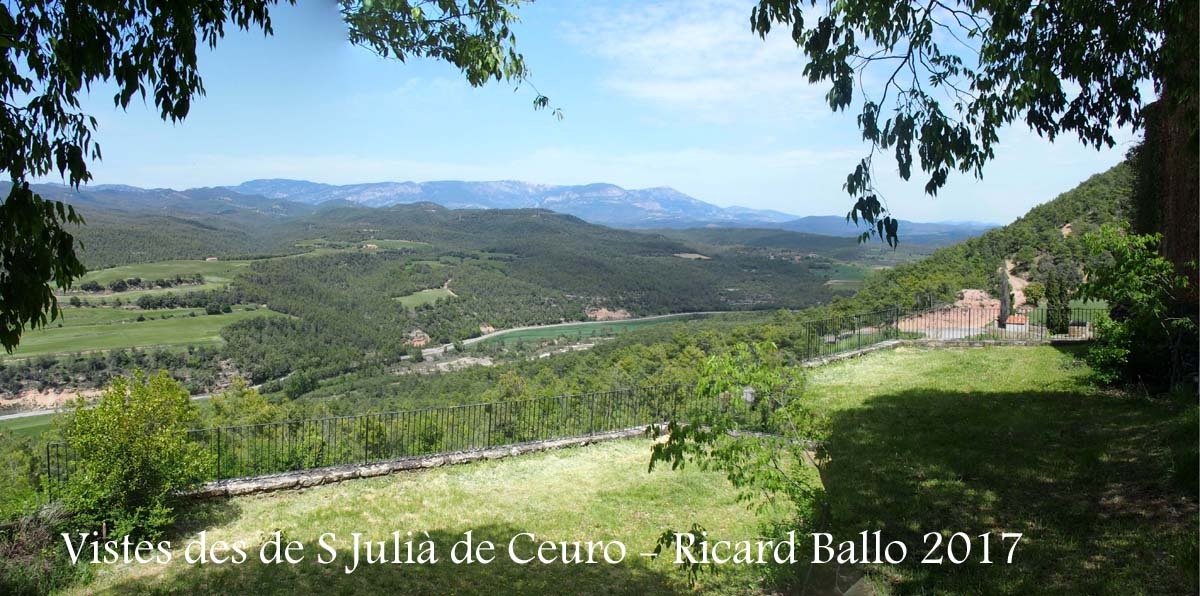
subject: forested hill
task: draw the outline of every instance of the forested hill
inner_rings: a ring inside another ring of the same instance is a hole
[[[951,301],[962,288],[996,289],[997,273],[1006,259],[1012,261],[1015,274],[1028,280],[1039,280],[1049,271],[1061,265],[1077,266],[1085,256],[1080,237],[1105,223],[1128,221],[1134,172],[1126,161],[1105,172],[1093,176],[1075,188],[1033,209],[1012,223],[956,245],[939,249],[926,259],[869,275],[859,293],[850,299],[841,301],[835,306],[838,311],[857,311],[881,309],[897,306],[909,308],[933,301]]]

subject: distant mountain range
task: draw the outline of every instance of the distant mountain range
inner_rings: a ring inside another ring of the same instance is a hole
[[[427,202],[453,209],[495,209],[540,208],[575,216],[590,223],[629,229],[675,229],[713,227],[768,228],[841,237],[855,237],[863,230],[839,216],[815,216],[801,217],[777,211],[737,207],[721,207],[696,199],[671,188],[628,189],[605,183],[569,186],[546,185],[512,181],[474,182],[461,181],[395,182],[335,185],[288,179],[259,179],[228,187],[199,188],[179,191],[171,189],[147,189],[122,185],[95,185],[78,193],[62,185],[38,185],[41,194],[81,206],[172,215],[180,212],[217,215],[298,216],[337,206],[379,207]],[[950,243],[978,235],[996,225],[973,222],[951,222],[929,223],[901,221],[901,235],[920,242]]]
[[[750,227],[768,228],[844,237],[856,237],[863,230],[839,216],[815,216],[801,217],[777,211],[737,207],[720,207],[694,198],[671,188],[628,189],[605,183],[570,186],[541,185],[514,181],[479,182],[449,181],[425,182],[391,182],[345,185],[333,185],[286,179],[260,179],[227,188],[236,192],[315,205],[338,201],[374,207],[421,202],[431,202],[450,208],[542,208],[576,216],[588,222],[622,228]],[[976,222],[950,222],[928,223],[901,221],[902,230],[911,236],[934,237],[943,236],[952,241],[980,234],[996,225]]]

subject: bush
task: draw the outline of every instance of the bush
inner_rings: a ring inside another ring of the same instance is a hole
[[[5,432],[0,432],[0,486],[4,486],[0,493],[0,520],[12,520],[32,512],[39,505],[38,460],[34,454],[31,441]]]
[[[1104,314],[1095,322],[1093,333],[1094,340],[1086,355],[1086,360],[1098,382],[1105,384],[1115,384],[1124,377],[1132,347],[1132,339],[1126,326],[1116,322]]]
[[[1195,372],[1196,331],[1195,304],[1185,299],[1187,281],[1169,261],[1157,253],[1160,235],[1135,235],[1115,226],[1106,225],[1099,230],[1085,235],[1083,239],[1091,257],[1087,268],[1088,280],[1081,290],[1084,298],[1106,300],[1111,307],[1113,321],[1097,329],[1098,340],[1093,347],[1096,366],[1102,367],[1100,373],[1112,383],[1122,380],[1143,382],[1165,390],[1171,383],[1191,379]]]
[[[284,383],[284,391],[286,396],[290,399],[295,399],[316,389],[318,383],[311,376],[303,372],[294,372]]]
[[[66,588],[77,579],[88,574],[90,565],[72,565],[58,535],[58,529],[65,521],[63,511],[47,508],[41,511],[23,516],[14,522],[8,531],[0,535],[0,594],[47,594]]]
[[[1070,287],[1060,274],[1056,273],[1049,276],[1046,283],[1047,303],[1047,309],[1046,322],[1048,330],[1053,334],[1065,334],[1069,332],[1070,326]]]
[[[91,408],[81,400],[74,402],[71,410],[60,416],[61,434],[76,458],[75,467],[62,490],[64,506],[75,515],[76,531],[98,528],[103,521],[111,522],[112,534],[155,537],[173,521],[173,507],[178,492],[196,486],[205,476],[211,465],[204,451],[188,440],[187,431],[197,419],[197,410],[185,390],[164,371],[148,378],[139,371],[131,377],[117,377]]]
[[[1041,300],[1045,298],[1046,293],[1045,286],[1040,282],[1031,282],[1024,288],[1024,294],[1027,302],[1035,306],[1039,304]]]
[[[205,310],[206,315],[217,315],[221,313],[221,305],[217,303],[213,302],[206,305]]]

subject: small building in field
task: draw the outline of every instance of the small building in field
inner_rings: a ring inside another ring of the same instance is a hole
[[[1004,328],[1009,330],[1018,331],[1023,331],[1027,329],[1028,325],[1028,317],[1024,314],[1012,314],[1007,317]]]
[[[431,338],[426,333],[419,329],[412,331],[409,335],[409,344],[414,347],[421,348],[425,347],[429,342]]]

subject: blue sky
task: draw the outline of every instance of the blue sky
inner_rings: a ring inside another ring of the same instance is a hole
[[[711,203],[775,209],[796,214],[844,214],[850,203],[840,185],[865,151],[851,113],[831,114],[823,100],[826,89],[804,83],[800,53],[784,34],[761,40],[749,31],[750,0],[603,1],[549,0],[522,7],[517,42],[534,74],[533,83],[565,112],[562,122],[531,108],[534,90],[501,84],[471,89],[453,68],[436,62],[386,60],[348,44],[334,3],[327,0],[300,0],[300,6],[276,8],[274,37],[232,31],[214,52],[204,51],[200,64],[208,94],[195,102],[187,120],[178,126],[161,121],[152,106],[134,105],[126,113],[112,107],[112,89],[97,88],[84,107],[98,118],[103,161],[94,165],[95,182],[178,188],[233,184],[253,178],[287,177],[332,183],[450,179],[483,180],[509,179],[556,184],[608,182],[631,188],[670,186]],[[900,182],[892,161],[877,161],[883,194],[894,212],[905,219],[1005,222],[1121,160],[1133,137],[1122,132],[1117,148],[1096,152],[1066,138],[1052,145],[1019,127],[1006,131],[982,182],[959,174],[935,199],[922,194],[923,181]]]

